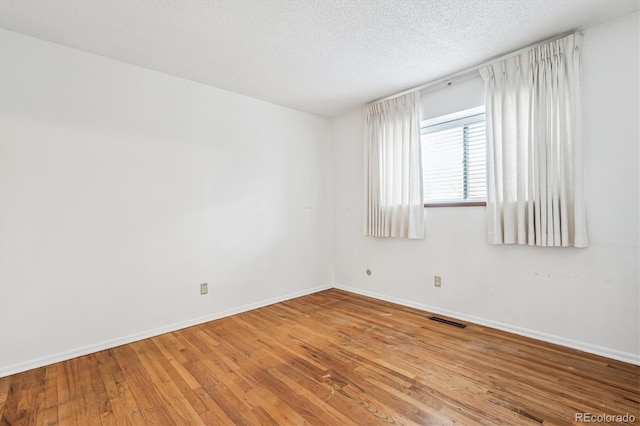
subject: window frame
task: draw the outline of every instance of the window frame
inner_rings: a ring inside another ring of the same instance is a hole
[[[462,123],[466,125],[481,121],[485,121],[486,117],[485,112],[485,105],[468,109],[421,121],[420,124],[420,137],[426,134],[457,127]],[[485,200],[459,201],[446,201],[434,203],[430,202],[424,202],[424,208],[439,207],[470,207],[487,206],[486,197]]]

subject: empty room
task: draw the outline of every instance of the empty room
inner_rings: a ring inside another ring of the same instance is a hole
[[[427,0],[0,0],[0,425],[441,425],[640,424],[640,0]]]

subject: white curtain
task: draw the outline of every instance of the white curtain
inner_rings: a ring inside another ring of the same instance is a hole
[[[487,137],[487,205],[489,242],[495,244],[524,244],[542,246],[588,246],[583,195],[583,158],[581,132],[581,54],[582,36],[578,33],[532,49],[527,52],[490,65],[480,70],[485,82]]]
[[[420,141],[419,91],[385,101],[369,105],[367,109],[367,125],[365,141],[365,198],[366,202],[364,235],[380,237],[424,238],[424,206],[423,201]]]

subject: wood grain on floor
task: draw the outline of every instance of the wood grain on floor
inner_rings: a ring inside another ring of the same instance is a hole
[[[463,329],[429,320],[426,312],[333,289],[292,300],[0,379],[0,425],[140,425],[149,424],[344,425],[351,424],[506,425],[579,424],[576,412],[592,415],[630,415],[640,419],[640,367],[472,324]]]

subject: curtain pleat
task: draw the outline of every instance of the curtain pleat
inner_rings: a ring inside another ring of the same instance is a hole
[[[524,244],[542,246],[566,246],[587,247],[588,242],[584,207],[581,126],[581,35],[577,33],[532,49],[527,52],[490,65],[480,70],[485,82],[485,90],[487,137],[487,217],[489,242],[495,244]]]
[[[419,91],[410,94],[367,106],[367,128],[365,140],[365,188],[366,201],[364,234],[377,237],[424,238],[424,209],[423,205],[419,112]]]

